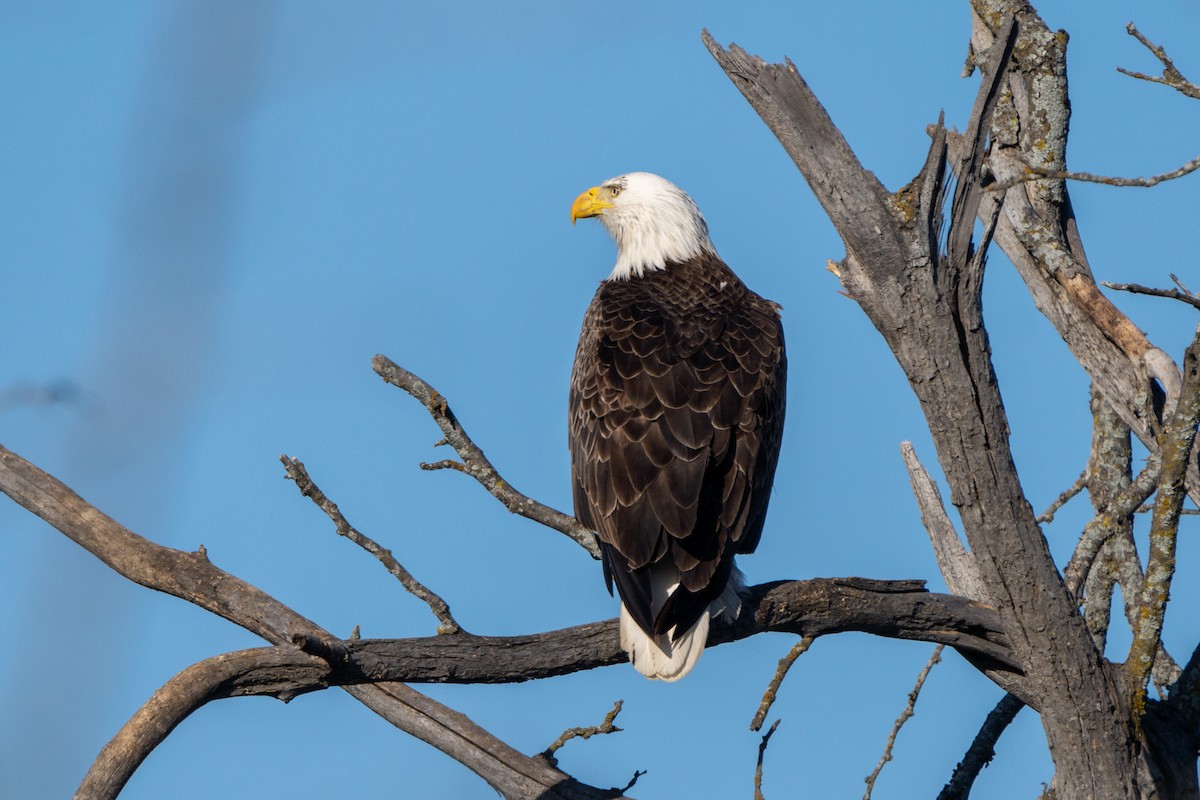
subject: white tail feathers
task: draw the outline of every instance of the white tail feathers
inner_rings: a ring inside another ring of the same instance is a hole
[[[641,629],[622,603],[620,613],[620,637],[622,648],[627,652],[634,667],[647,678],[672,682],[681,679],[695,666],[707,642],[711,618],[727,612],[735,620],[740,612],[740,594],[745,586],[742,573],[735,567],[723,593],[709,605],[708,613],[701,616],[691,628],[673,641],[674,628],[661,635],[650,635]],[[677,580],[663,587],[654,587],[653,608],[655,614],[678,585]]]
[[[620,635],[622,648],[627,652],[634,667],[647,678],[671,682],[682,678],[696,663],[706,643],[710,620],[707,615],[702,616],[689,631],[672,644],[670,633],[652,637],[640,628],[622,603],[620,617]]]

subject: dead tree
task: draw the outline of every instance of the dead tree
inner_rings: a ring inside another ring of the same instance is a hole
[[[805,636],[793,659],[815,637],[849,630],[948,644],[1008,693],[981,731],[941,796],[964,798],[997,738],[1023,703],[1039,713],[1056,770],[1051,789],[1057,798],[1199,798],[1195,758],[1200,742],[1200,647],[1181,668],[1160,644],[1175,561],[1175,542],[1185,496],[1200,497],[1194,439],[1200,412],[1200,336],[1178,365],[1152,344],[1098,289],[1075,224],[1066,180],[1097,178],[1065,172],[1067,121],[1064,38],[1048,30],[1031,6],[1015,0],[973,0],[972,66],[981,71],[981,86],[965,132],[930,127],[931,146],[914,180],[891,193],[864,167],[792,63],[771,64],[703,35],[710,52],[791,155],[845,242],[846,255],[830,266],[890,346],[926,416],[970,551],[963,547],[929,477],[909,449],[904,455],[950,594],[929,594],[921,582],[836,579],[779,582],[755,587],[739,620],[715,626],[709,644],[722,644],[770,630]],[[626,790],[585,786],[558,768],[554,752],[567,737],[612,731],[616,707],[601,726],[573,730],[541,754],[522,754],[457,712],[408,687],[409,683],[491,683],[546,678],[624,661],[613,620],[528,636],[482,637],[463,631],[442,599],[421,584],[381,546],[354,528],[296,460],[284,457],[285,473],[329,516],[339,532],[376,555],[404,586],[429,604],[438,621],[438,636],[409,640],[339,639],[255,587],[217,568],[204,553],[164,548],[128,530],[20,456],[0,447],[0,489],[130,580],[185,599],[261,636],[270,646],[214,656],[178,674],[139,709],[98,756],[77,797],[114,798],[143,759],[189,714],[214,699],[251,695],[282,698],[338,686],[396,726],[456,758],[508,798],[618,798]],[[980,297],[985,257],[994,244],[1015,264],[1040,309],[1093,380],[1094,456],[1078,488],[1087,488],[1095,511],[1068,565],[1056,565],[1012,463],[1008,426],[991,360]],[[572,518],[521,495],[498,475],[435,389],[385,358],[376,357],[375,372],[422,402],[460,458],[427,466],[465,471],[509,508],[566,534],[595,556],[594,541]],[[1134,642],[1123,664],[1103,655],[1114,588],[1120,586]],[[1134,511],[1153,496],[1150,551],[1139,559],[1130,531]],[[1142,40],[1164,64],[1162,77],[1141,76],[1200,97],[1163,51]],[[1151,451],[1149,463],[1136,477],[1131,472],[1130,435]],[[1200,298],[1181,288],[1153,291],[1200,307]],[[982,240],[972,239],[976,219],[982,221]],[[1162,691],[1159,700],[1147,695],[1150,682]]]

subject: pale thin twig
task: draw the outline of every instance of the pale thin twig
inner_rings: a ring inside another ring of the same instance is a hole
[[[1153,510],[1153,504],[1146,503],[1138,507],[1135,511],[1135,513],[1146,513]],[[1184,508],[1179,511],[1180,515],[1200,515],[1200,509]]]
[[[865,780],[867,788],[862,800],[870,800],[876,781],[886,763],[892,760],[892,751],[898,734],[903,726],[915,714],[915,705],[925,682],[933,666],[940,662],[942,650],[944,646],[939,644],[934,650],[931,656],[919,674],[913,689],[909,692],[907,705],[896,721],[888,737],[883,754],[879,762],[873,771]]]
[[[807,651],[815,639],[811,636],[803,636],[778,663],[776,672],[763,696],[758,709],[750,725],[752,731],[760,730],[767,714],[775,701],[779,688],[791,667],[801,654]]]
[[[552,765],[557,765],[557,759],[555,753],[568,741],[574,738],[590,739],[593,735],[614,733],[622,731],[614,723],[623,706],[623,700],[618,699],[611,710],[607,713],[602,723],[597,726],[573,727],[566,730],[547,748],[540,755]],[[634,781],[639,777],[635,774]]]
[[[1102,285],[1113,290],[1168,298],[1181,301],[1200,309],[1200,296],[1178,289],[1161,289],[1135,284],[1123,284],[1104,281]]]
[[[1087,172],[1077,172],[1047,169],[1034,166],[1026,166],[1024,174],[989,186],[987,190],[991,192],[1000,192],[1029,181],[1044,180],[1071,180],[1123,187],[1151,187],[1163,182],[1178,178],[1200,169],[1200,155],[1175,169],[1147,177],[1126,178],[1105,176]],[[1161,78],[1117,67],[1118,71],[1131,77],[1171,87],[1190,97],[1200,99],[1200,87],[1186,79],[1175,66],[1163,48],[1150,42],[1131,21],[1126,27],[1127,32],[1135,37],[1161,61],[1164,66]]]
[[[1200,169],[1200,155],[1179,167],[1170,171],[1146,177],[1125,178],[1121,177],[1104,176],[1092,173],[1048,169],[1030,165],[1025,165],[1024,174],[989,185],[985,190],[991,192],[1001,192],[1027,182],[1041,180],[1070,180],[1095,183],[1119,187],[1152,187],[1161,183],[1181,177]]]
[[[407,591],[426,603],[439,622],[438,633],[451,634],[461,631],[461,627],[453,617],[447,603],[438,595],[421,583],[396,560],[389,549],[383,547],[351,526],[335,503],[326,496],[312,480],[301,461],[282,454],[279,458],[285,467],[287,477],[295,482],[303,495],[308,497],[334,522],[338,534],[345,537],[376,557],[394,577],[398,579]]]
[[[1161,77],[1148,75],[1118,67],[1116,71],[1134,78],[1171,87],[1192,98],[1200,99],[1200,87],[1185,78],[1175,66],[1172,60],[1167,54],[1164,48],[1153,43],[1138,30],[1131,21],[1126,27],[1127,33],[1136,38],[1163,64],[1164,68]]]
[[[759,745],[754,782],[754,796],[755,800],[765,800],[761,790],[761,786],[763,771],[763,764],[765,753],[770,739],[780,724],[781,719],[777,719],[762,738]]]
[[[1088,471],[1085,469],[1074,483],[1060,494],[1036,520],[1040,524],[1048,524],[1052,522],[1056,513],[1070,500],[1079,494],[1087,485]]]
[[[462,460],[460,465],[447,461],[421,465],[425,469],[451,468],[468,474],[480,483],[510,511],[540,523],[567,535],[597,559],[601,556],[594,533],[581,524],[573,517],[540,503],[521,493],[501,477],[482,451],[469,437],[451,410],[445,398],[424,380],[381,355],[376,355],[372,362],[374,371],[387,382],[402,389],[421,403],[441,429],[445,438],[438,443],[451,445]]]

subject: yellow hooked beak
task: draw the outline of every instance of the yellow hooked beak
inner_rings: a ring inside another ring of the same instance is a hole
[[[574,201],[571,207],[571,221],[574,225],[577,219],[597,216],[602,213],[604,209],[611,208],[613,204],[605,200],[600,186],[596,186],[589,189],[579,195]]]

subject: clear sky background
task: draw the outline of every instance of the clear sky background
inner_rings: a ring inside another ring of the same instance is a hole
[[[278,454],[296,455],[357,527],[385,544],[477,634],[529,634],[614,616],[597,564],[563,536],[511,515],[463,474],[420,472],[417,463],[447,457],[423,408],[370,371],[370,357],[381,352],[435,384],[508,481],[535,498],[569,512],[565,395],[580,318],[615,249],[597,223],[568,224],[568,206],[578,192],[622,171],[653,170],[687,189],[706,213],[717,249],[754,290],[784,305],[791,368],[786,438],[763,545],[742,565],[751,581],[845,575],[925,579],[943,589],[897,450],[909,438],[930,469],[937,463],[917,404],[881,339],[823,266],[845,250],[789,158],[700,44],[701,28],[775,62],[790,56],[869,168],[894,190],[920,169],[940,109],[953,127],[964,125],[979,78],[960,78],[970,28],[967,3],[394,3],[142,2],[10,2],[0,5],[0,270],[3,280],[0,442],[48,470],[130,529],[172,548],[206,546],[212,561],[343,636],[430,636],[434,619],[285,480]],[[207,612],[124,581],[39,520],[0,502],[0,640],[0,797],[68,797],[103,744],[163,682],[198,659],[262,642]],[[746,727],[791,636],[769,635],[712,650],[681,684],[651,684],[625,665],[516,687],[428,687],[428,691],[528,754],[542,750],[566,727],[594,724],[622,697],[621,734],[570,743],[559,753],[564,769],[594,786],[624,785],[635,770],[649,770],[631,793],[644,797],[750,797],[759,736]],[[284,703],[260,698],[216,702],[187,720],[141,767],[122,797],[495,797],[475,775],[333,690]],[[1160,65],[1123,30],[1130,17],[1200,80],[1200,7],[1195,3],[1038,2],[1048,25],[1070,31],[1071,168],[1134,177],[1169,170],[1197,155],[1200,103],[1116,73],[1116,65],[1156,73]],[[766,797],[857,798],[932,646],[851,634],[821,638],[794,668],[771,715],[783,720],[766,756]],[[999,253],[990,260],[985,307],[1024,487],[1039,512],[1079,475],[1089,451],[1088,382]],[[1200,289],[1196,257],[1198,177],[1147,189],[1071,187],[1090,261],[1101,279],[1167,286],[1169,272]],[[1001,692],[950,651],[932,674],[875,792],[878,798],[934,797]],[[974,798],[1034,797],[1052,773],[1037,718],[1025,710],[1003,738]],[[1200,638],[1197,522],[1187,518],[1165,644],[1182,660]],[[1163,299],[1115,298],[1158,345],[1179,359],[1195,325],[1195,313]],[[1068,555],[1087,513],[1081,497],[1046,532],[1057,556]],[[74,387],[64,403],[29,402],[29,387]]]

